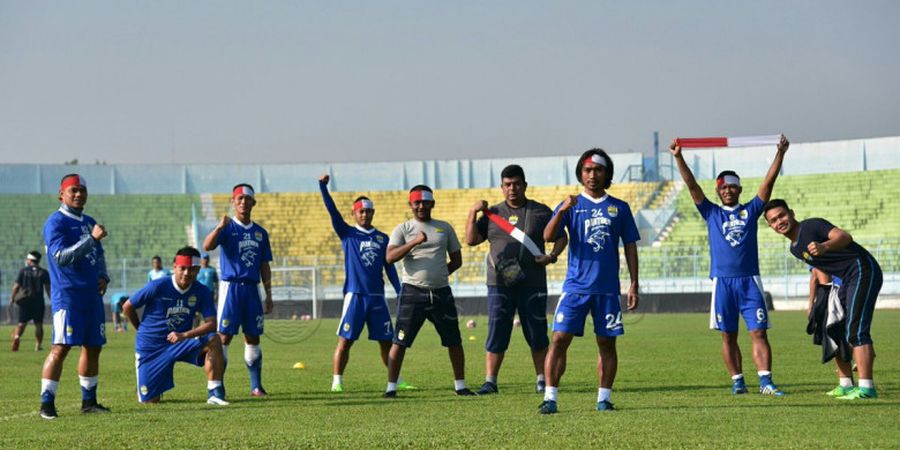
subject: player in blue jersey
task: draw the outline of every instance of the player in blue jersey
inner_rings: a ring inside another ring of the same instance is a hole
[[[841,400],[877,399],[873,376],[873,367],[875,356],[874,345],[870,332],[877,298],[883,283],[883,273],[877,261],[866,249],[854,241],[850,234],[821,218],[811,218],[798,222],[785,201],[781,199],[773,199],[765,205],[765,218],[770,228],[792,241],[788,251],[795,257],[825,273],[840,278],[841,284],[837,294],[845,313],[845,340],[852,348],[853,358],[856,362],[859,375],[858,387],[852,388],[847,392],[837,389],[827,393]],[[846,364],[840,370],[841,377],[849,378],[851,374]]]
[[[223,382],[224,360],[221,342],[216,332],[216,312],[209,290],[195,280],[200,266],[200,253],[194,247],[184,247],[177,252],[172,265],[173,275],[151,281],[127,300],[123,305],[124,313],[137,331],[135,345],[135,359],[138,399],[141,403],[158,403],[163,393],[174,387],[173,369],[176,362],[184,362],[204,367],[207,377],[207,403],[213,405],[227,405]],[[194,315],[199,312],[204,317],[204,323],[198,327],[192,327]],[[143,318],[138,319],[137,308],[143,308]]]
[[[400,282],[394,265],[385,262],[388,236],[371,225],[375,213],[374,204],[368,197],[362,196],[353,201],[352,213],[357,225],[351,226],[345,223],[327,189],[330,176],[322,175],[318,180],[323,201],[330,216],[333,229],[340,239],[345,258],[345,269],[344,298],[342,317],[337,331],[338,343],[334,353],[332,392],[343,392],[343,374],[349,358],[350,348],[359,337],[364,325],[368,325],[369,339],[379,342],[382,360],[387,367],[393,332],[390,315],[385,298],[382,273],[386,274],[396,293],[400,294]]]
[[[585,321],[589,312],[592,316],[599,353],[597,367],[599,384],[597,406],[597,411],[609,411],[614,409],[611,399],[611,391],[617,370],[616,338],[624,333],[620,301],[619,262],[619,243],[623,243],[626,262],[630,277],[630,283],[627,293],[627,309],[634,310],[638,305],[638,257],[636,243],[640,238],[629,204],[606,193],[614,174],[614,165],[610,157],[601,149],[591,149],[580,156],[574,173],[584,189],[580,195],[567,197],[556,209],[544,231],[544,242],[555,241],[564,228],[568,235],[568,265],[567,274],[553,319],[553,332],[544,367],[546,382],[544,400],[538,409],[541,414],[557,413],[557,396],[560,380],[566,369],[566,352],[574,337],[583,335]]]
[[[723,171],[716,177],[716,192],[722,202],[722,207],[708,200],[683,158],[680,147],[673,140],[670,149],[680,173],[699,212],[707,224],[711,259],[710,274],[713,284],[710,313],[710,328],[721,331],[722,341],[722,355],[727,369],[732,377],[732,394],[747,394],[742,367],[742,356],[738,343],[739,316],[744,318],[753,346],[752,355],[759,375],[760,393],[777,396],[784,394],[773,382],[771,370],[771,351],[766,330],[770,327],[759,270],[757,238],[757,224],[765,203],[769,200],[789,144],[783,134],[767,174],[754,198],[746,204],[738,203],[742,188],[738,175],[732,171]]]
[[[57,211],[50,215],[44,226],[43,233],[48,257],[51,282],[51,308],[53,321],[51,349],[42,368],[40,416],[48,420],[56,418],[55,396],[64,361],[72,346],[82,346],[78,369],[82,393],[82,413],[110,412],[107,408],[97,402],[97,384],[99,369],[99,356],[105,341],[105,311],[102,300],[109,283],[101,240],[107,236],[107,229],[82,212],[88,198],[86,182],[79,174],[67,174],[61,179],[59,195],[61,206]]]
[[[256,203],[254,190],[250,184],[238,184],[233,188],[231,201],[235,214],[233,218],[225,215],[205,239],[203,246],[205,251],[211,251],[221,246],[220,259],[221,281],[219,285],[218,320],[218,331],[223,342],[223,352],[227,366],[228,346],[239,329],[243,330],[245,343],[244,359],[250,375],[251,397],[267,397],[261,381],[262,354],[259,346],[263,328],[263,314],[269,314],[273,307],[271,291],[271,268],[272,254],[267,230],[251,220],[251,212]],[[264,288],[264,308],[260,298],[259,284],[261,280]]]

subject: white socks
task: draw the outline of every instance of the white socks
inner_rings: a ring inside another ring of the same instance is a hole
[[[59,382],[57,381],[41,378],[41,393],[48,392],[54,396],[57,391]]]
[[[253,365],[254,362],[259,359],[261,355],[261,351],[259,345],[255,345],[245,344],[245,350],[244,355],[245,361],[248,366]]]
[[[485,379],[486,382],[489,382],[495,384],[497,383],[497,377],[495,376],[486,376]]]
[[[333,375],[333,381],[332,386],[334,387],[342,384],[342,375]]]
[[[98,376],[90,377],[79,376],[80,386],[86,389],[90,390],[97,386],[98,382]]]
[[[223,385],[223,382],[220,380],[209,380],[207,386],[207,390],[212,390],[219,387]]]
[[[536,381],[539,382],[545,381],[545,379],[544,374],[539,374],[537,375],[536,376]]]
[[[602,388],[602,387],[598,389],[598,403],[604,401],[605,401],[609,402],[611,397],[611,389],[609,388]]]
[[[387,385],[386,392],[396,392],[397,390],[397,383],[395,382],[388,382]]]
[[[874,381],[871,379],[859,379],[859,387],[862,388],[874,389]]]
[[[760,371],[758,371],[758,376],[761,377],[767,376],[771,376],[771,372],[770,371],[762,370]]]
[[[558,387],[552,386],[546,386],[544,400],[547,401],[554,401],[554,403],[557,399]]]
[[[853,387],[853,381],[851,377],[839,377],[839,385],[844,388],[848,388]]]
[[[744,377],[745,376],[741,373],[739,374],[738,374],[731,376],[731,378],[733,381],[737,381],[743,379]]]
[[[459,391],[466,388],[465,381],[464,379],[456,379],[458,380],[454,380],[455,390]]]

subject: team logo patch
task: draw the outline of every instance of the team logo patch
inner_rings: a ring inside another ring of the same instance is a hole
[[[140,391],[142,395],[147,395],[149,391],[148,387],[146,385],[142,385],[140,388]]]
[[[616,217],[618,214],[618,210],[616,206],[612,205],[607,208],[607,212],[610,217]]]
[[[435,228],[435,232],[438,233],[444,233],[445,230],[442,228]]]
[[[399,338],[397,339],[401,341],[405,338],[405,334],[403,330],[398,330],[397,337]]]
[[[228,319],[223,319],[221,323],[221,326],[224,327],[228,327],[229,323],[230,323]]]
[[[565,317],[563,313],[558,313],[556,317],[556,322],[558,323],[562,323]]]
[[[256,231],[254,235],[255,239],[258,241],[262,241],[263,237],[263,236],[262,232],[258,231]]]
[[[70,336],[73,334],[73,330],[74,331],[72,326],[67,326],[66,329],[66,334]]]
[[[377,237],[376,235],[376,239],[379,243],[383,243],[384,239],[383,236],[379,235]]]
[[[516,215],[511,215],[508,220],[510,224],[515,225],[518,223],[519,219],[520,218]]]
[[[721,314],[717,314],[716,316],[717,322],[722,322],[722,316]]]
[[[802,254],[804,260],[808,260],[812,259],[809,253],[805,251]]]
[[[747,219],[748,217],[748,212],[745,210],[741,210],[739,213],[739,217],[742,219]]]
[[[189,307],[194,307],[196,303],[197,299],[196,296],[193,295],[188,298],[188,303]]]
[[[350,324],[345,322],[343,326],[343,330],[346,332],[350,331]]]

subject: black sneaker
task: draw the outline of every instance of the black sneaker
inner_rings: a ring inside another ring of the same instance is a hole
[[[382,398],[389,399],[396,399],[397,397],[397,391],[387,391],[383,393]]]
[[[82,400],[82,406],[81,411],[83,414],[102,413],[107,413],[111,410],[100,404],[95,400]]]
[[[498,394],[498,387],[494,382],[486,381],[480,388],[477,392],[477,395],[481,395]]]
[[[455,391],[457,396],[473,396],[478,395],[466,387]]]
[[[40,415],[42,418],[50,420],[55,419],[58,417],[57,411],[53,402],[46,402],[48,403],[41,402]]]

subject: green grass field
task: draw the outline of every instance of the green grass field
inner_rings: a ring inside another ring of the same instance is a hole
[[[613,395],[618,412],[596,413],[596,346],[591,338],[577,339],[569,352],[568,369],[560,390],[560,414],[542,417],[535,411],[542,398],[533,389],[534,378],[521,331],[516,329],[500,378],[500,396],[459,398],[453,394],[450,363],[431,326],[427,324],[406,360],[403,376],[420,390],[402,391],[399,400],[381,400],[386,376],[374,343],[361,342],[354,348],[345,378],[345,393],[329,392],[336,321],[267,323],[282,338],[293,331],[309,338],[291,345],[263,338],[264,384],[272,396],[263,400],[250,399],[242,345],[233,345],[226,381],[231,406],[207,407],[203,370],[182,364],[176,370],[176,386],[159,405],[138,405],[134,395],[133,334],[112,333],[101,357],[99,400],[114,411],[108,415],[81,416],[75,356],[67,360],[57,399],[60,418],[49,422],[38,417],[40,368],[45,354],[33,351],[30,327],[19,353],[9,353],[10,327],[0,327],[0,448],[85,448],[338,447],[575,448],[598,447],[884,448],[900,446],[900,311],[877,311],[873,332],[877,351],[876,378],[880,399],[869,401],[841,402],[822,395],[837,383],[832,364],[820,365],[820,350],[804,332],[805,319],[800,312],[775,312],[770,337],[774,354],[774,380],[789,394],[781,399],[752,394],[732,397],[729,379],[721,361],[719,335],[708,330],[706,314],[666,314],[626,317],[626,334],[619,342],[619,371]],[[468,384],[475,390],[483,380],[485,321],[481,317],[478,328],[464,331]],[[755,380],[748,339],[741,337],[748,385]],[[291,369],[298,360],[306,364],[305,370]]]

